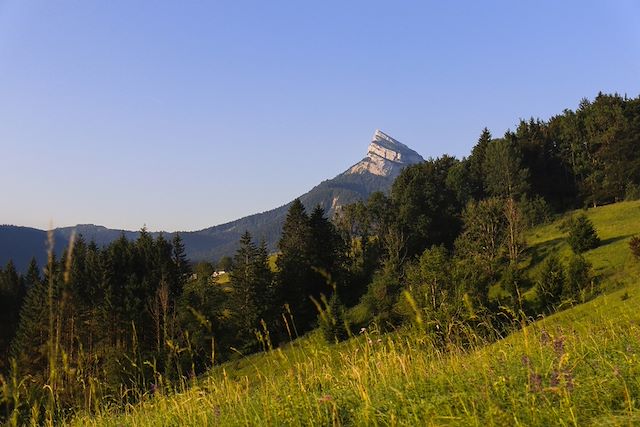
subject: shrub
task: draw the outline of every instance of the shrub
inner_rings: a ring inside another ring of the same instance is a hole
[[[640,236],[635,236],[633,237],[632,237],[629,243],[629,245],[631,252],[634,256],[636,259],[640,259]]]
[[[569,226],[568,242],[575,254],[580,254],[596,247],[600,244],[600,240],[592,223],[583,213],[570,221]]]
[[[565,278],[564,269],[557,256],[552,255],[544,262],[538,283],[538,295],[541,306],[548,311],[552,311],[561,300],[562,292],[565,287]]]

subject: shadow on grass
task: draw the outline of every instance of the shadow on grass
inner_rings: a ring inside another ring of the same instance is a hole
[[[598,247],[604,246],[622,240],[632,237],[635,234],[627,234],[627,235],[612,237],[607,239],[601,240],[600,244]]]
[[[559,246],[567,239],[564,237],[559,237],[554,239],[546,241],[535,246],[529,248],[529,255],[531,256],[531,260],[530,265],[537,265],[550,255],[552,253],[557,253]]]

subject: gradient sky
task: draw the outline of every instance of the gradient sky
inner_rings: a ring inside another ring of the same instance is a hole
[[[467,155],[485,125],[498,137],[521,118],[536,117],[546,119],[568,107],[574,109],[582,97],[594,98],[598,91],[640,95],[640,4],[636,1],[502,1],[498,2],[392,1],[184,1],[0,0],[0,222],[43,228],[88,223],[128,229],[195,230],[280,206],[362,159],[374,130],[378,127],[427,157],[445,154]]]

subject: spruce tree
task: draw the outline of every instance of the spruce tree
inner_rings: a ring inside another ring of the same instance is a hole
[[[313,253],[311,248],[312,236],[312,231],[306,211],[300,200],[296,199],[290,207],[284,223],[278,246],[280,252],[277,259],[277,267],[278,297],[279,303],[283,306],[288,304],[297,330],[301,332],[309,329],[317,312],[309,297],[312,291],[308,285],[314,281],[316,274],[312,268],[312,261]]]
[[[21,279],[16,270],[14,263],[10,260],[5,267],[4,271],[0,270],[0,356],[0,368],[6,361],[4,355],[6,355],[11,341],[15,334],[18,327],[19,312],[24,296],[24,286]]]
[[[569,228],[569,232],[567,240],[574,253],[579,254],[595,248],[600,244],[600,240],[592,223],[583,213],[570,221]]]
[[[28,289],[24,302],[20,311],[18,328],[15,337],[11,343],[10,356],[16,359],[18,365],[23,372],[37,373],[43,370],[47,364],[47,342],[49,338],[49,304],[55,302],[50,300],[48,295],[49,279],[54,273],[50,272],[51,264],[55,264],[55,259],[49,266],[45,273],[45,277],[41,279],[37,265],[33,258],[27,276],[27,283]],[[51,296],[55,298],[55,292],[52,292]]]
[[[266,243],[264,239],[257,248],[254,260],[254,271],[256,282],[255,286],[257,290],[256,299],[256,305],[259,319],[265,321],[268,325],[272,324],[279,314],[274,312],[275,302],[274,276],[269,264],[269,256]]]
[[[182,292],[182,288],[191,274],[191,268],[188,261],[184,244],[182,239],[179,233],[176,233],[172,241],[172,253],[171,258],[173,262],[175,273],[174,283],[171,290],[173,298],[177,298]]]
[[[327,343],[336,343],[345,340],[348,336],[348,332],[345,320],[344,306],[340,300],[338,293],[336,291],[327,302],[326,298],[323,298],[326,306],[321,313],[320,320],[320,329]]]
[[[575,255],[571,257],[567,266],[567,273],[565,287],[563,290],[563,296],[568,299],[574,299],[579,300],[582,295],[583,291],[586,291],[592,280],[592,265],[581,255]]]
[[[566,279],[563,266],[559,259],[556,255],[552,255],[544,262],[538,283],[538,297],[543,309],[550,312],[560,303],[563,291],[566,286]]]
[[[487,191],[484,185],[484,165],[487,147],[488,147],[492,140],[492,135],[488,128],[485,127],[482,131],[477,143],[473,148],[471,154],[467,160],[469,167],[469,184],[471,188],[471,195],[476,200],[480,200],[486,196]]]
[[[315,272],[315,279],[309,287],[310,295],[317,299],[324,294],[328,299],[333,290],[334,285],[342,283],[343,275],[343,265],[346,251],[344,241],[334,225],[326,218],[324,210],[319,204],[311,214],[309,220],[311,231],[311,242],[310,246],[311,258],[311,265]]]
[[[256,332],[260,327],[261,320],[265,320],[270,303],[271,273],[269,269],[266,248],[264,244],[257,248],[253,242],[249,232],[245,231],[241,238],[239,247],[234,257],[234,269],[231,274],[231,282],[232,293],[229,298],[229,307],[233,315],[233,322],[236,329],[236,346],[245,351],[253,351],[257,350]]]

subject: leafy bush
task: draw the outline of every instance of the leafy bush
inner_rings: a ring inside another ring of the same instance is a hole
[[[640,236],[636,236],[632,237],[629,243],[629,246],[631,251],[635,258],[640,260]]]
[[[574,253],[579,254],[595,248],[600,244],[600,240],[592,223],[584,214],[582,214],[570,220],[568,227],[568,238],[567,240]]]

